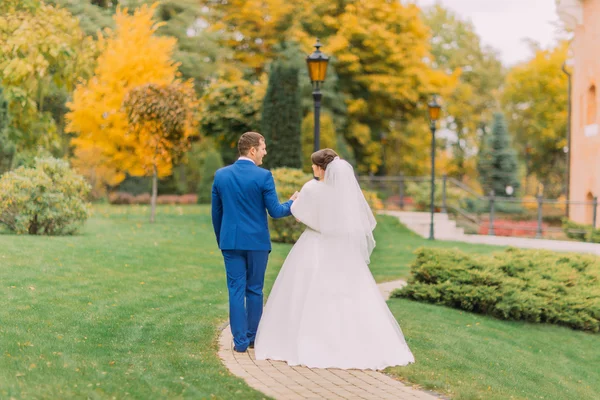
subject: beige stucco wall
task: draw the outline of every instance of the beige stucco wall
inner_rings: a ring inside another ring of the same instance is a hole
[[[575,27],[572,46],[574,61],[572,87],[571,159],[570,180],[570,200],[575,201],[585,201],[592,196],[600,196],[600,126],[600,101],[599,97],[600,89],[600,0],[582,0],[581,4],[583,8],[583,23]],[[592,207],[584,205],[571,205],[569,215],[572,220],[582,223],[592,223]],[[590,90],[591,86],[595,86],[595,97]],[[597,226],[600,226],[600,212],[597,219]],[[589,135],[586,136],[586,129]]]

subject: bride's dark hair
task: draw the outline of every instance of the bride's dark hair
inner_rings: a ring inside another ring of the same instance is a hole
[[[313,164],[319,166],[325,171],[327,167],[338,155],[334,150],[327,148],[326,149],[322,149],[315,152],[311,155],[311,160]]]

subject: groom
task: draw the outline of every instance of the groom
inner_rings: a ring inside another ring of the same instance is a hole
[[[248,347],[253,347],[256,333],[263,309],[263,289],[265,272],[271,245],[266,210],[272,218],[281,218],[291,215],[290,209],[293,201],[298,196],[296,192],[287,203],[280,204],[276,193],[274,180],[270,171],[258,167],[267,153],[264,137],[257,132],[245,132],[238,141],[239,159],[233,164],[216,172],[212,189],[212,220],[217,242],[224,258],[229,296],[230,325],[234,340],[234,351],[245,352]]]

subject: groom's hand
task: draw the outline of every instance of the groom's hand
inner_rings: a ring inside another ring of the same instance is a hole
[[[290,200],[294,201],[298,198],[299,192],[296,191],[290,198]]]

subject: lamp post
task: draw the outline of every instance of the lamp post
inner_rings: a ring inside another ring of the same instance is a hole
[[[429,240],[434,240],[434,220],[435,206],[434,202],[435,194],[435,143],[436,121],[439,119],[441,107],[437,100],[437,95],[434,95],[432,100],[428,103],[428,109],[430,121],[430,128],[432,136],[431,143],[431,189],[430,212],[431,213],[430,226]]]
[[[314,112],[314,151],[319,150],[320,144],[320,108],[322,95],[320,91],[322,85],[325,80],[329,58],[319,50],[322,46],[318,38],[314,45],[315,49],[313,53],[306,57],[306,59],[309,75],[313,88]]]

